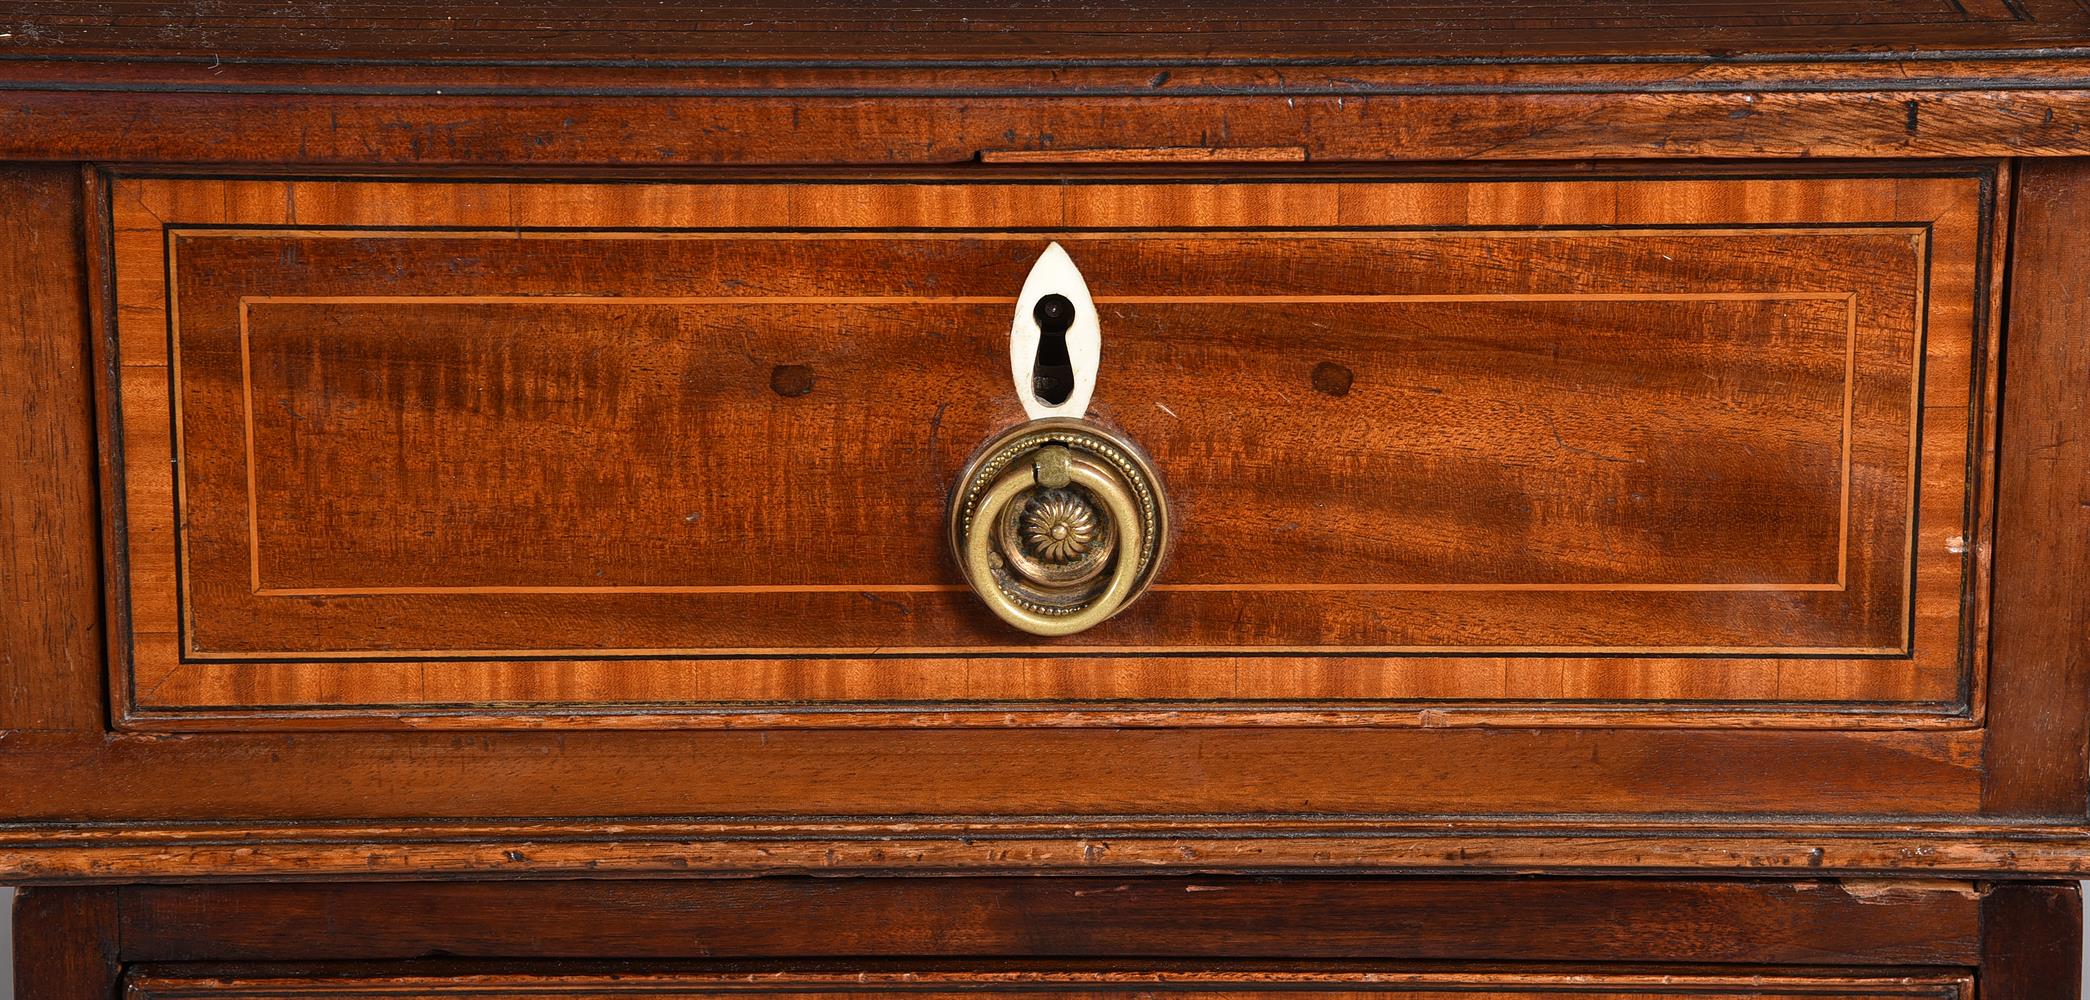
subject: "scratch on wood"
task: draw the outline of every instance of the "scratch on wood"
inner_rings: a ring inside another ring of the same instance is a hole
[[[1882,904],[1916,902],[1937,894],[1946,894],[1969,898],[1979,898],[1980,893],[1973,883],[1967,881],[1932,879],[1844,879],[1838,883],[1846,894],[1861,903]]]

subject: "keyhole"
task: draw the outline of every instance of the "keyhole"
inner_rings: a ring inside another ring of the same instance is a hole
[[[1076,311],[1074,305],[1066,296],[1055,293],[1040,297],[1034,306],[1033,316],[1041,331],[1032,367],[1033,393],[1038,400],[1049,406],[1058,406],[1071,397],[1074,391],[1074,372],[1066,341],[1066,332],[1074,323]]]

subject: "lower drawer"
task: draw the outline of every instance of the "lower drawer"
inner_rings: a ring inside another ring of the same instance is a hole
[[[1213,875],[1199,878],[949,877],[758,878],[696,880],[155,885],[27,890],[17,903],[18,1000],[276,1000],[280,998],[690,998],[757,993],[781,1000],[950,1000],[1046,994],[1055,1000],[1154,1000],[1161,992],[1212,1000],[1361,1000],[1364,993],[1409,998],[1621,1000],[1661,997],[2074,1000],[2082,927],[2076,885],[1917,880],[1691,881],[1644,878],[1279,878]]]
[[[129,978],[127,996],[135,1000],[285,1000],[292,997],[337,1000],[463,997],[509,1000],[604,1000],[627,997],[682,1000],[760,993],[774,1000],[844,1000],[876,993],[923,1000],[1000,1000],[1045,995],[1053,1000],[1144,1000],[1164,991],[1188,1000],[1254,1000],[1279,993],[1287,1000],[1364,1000],[1373,996],[1411,1000],[1644,1000],[1673,997],[1750,999],[1836,997],[1848,1000],[1974,1000],[1974,977],[1963,973],[1937,972],[1779,974],[1766,972],[1529,970],[1403,971],[1161,971],[804,973],[800,972],[668,972],[620,971],[571,974],[386,974],[229,977],[153,969]]]

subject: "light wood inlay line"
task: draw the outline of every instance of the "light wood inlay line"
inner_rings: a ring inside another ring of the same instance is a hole
[[[440,230],[372,227],[328,229],[250,227],[180,226],[172,230],[177,237],[244,238],[412,239],[637,240],[888,241],[897,237],[909,240],[954,240],[1030,242],[1231,237],[1254,239],[1468,239],[1475,238],[1588,239],[1592,237],[1811,236],[1848,236],[1854,232],[1922,234],[1922,225],[1887,224],[1857,226],[1646,226],[1615,228],[1588,226],[1521,228],[1500,225],[1476,228],[1441,225],[1411,227],[1375,226],[1334,229],[1293,228],[1273,229],[1209,228],[1164,229],[1042,228],[1027,231],[927,229],[876,227],[819,231],[738,229],[714,230],[661,230],[467,228]]]
[[[1203,592],[1760,592],[1837,592],[1846,588],[1838,583],[1641,583],[1602,584],[1542,583],[1338,583],[1332,584],[1273,582],[1266,583],[1154,584],[1152,591]],[[428,586],[311,588],[263,588],[253,591],[259,596],[280,597],[481,594],[749,594],[814,593],[935,593],[968,591],[967,586],[942,584],[836,584],[780,585],[755,584],[749,585],[533,586],[486,586],[464,587]]]
[[[243,435],[246,475],[250,578],[250,588],[258,594],[262,589],[260,555],[257,467],[255,451],[254,402],[251,357],[249,346],[249,300],[241,299],[238,304],[240,331],[240,350]]]
[[[1846,301],[1847,324],[1850,332],[1847,338],[1841,440],[1841,461],[1844,472],[1840,486],[1838,541],[1839,555],[1836,580],[1839,585],[1847,585],[1852,483],[1851,477],[1857,360],[1858,299],[1854,292]],[[1916,437],[1912,415],[1911,440]]]
[[[806,305],[1014,305],[1014,296],[713,296],[485,295],[479,296],[361,295],[353,296],[246,296],[238,301],[251,593],[264,597],[407,596],[521,594],[664,594],[913,593],[959,592],[967,588],[953,584],[546,586],[269,587],[262,584],[252,378],[250,312],[251,305],[663,305],[667,306]],[[1847,588],[1852,426],[1858,320],[1857,293],[1846,291],[1638,293],[1533,293],[1281,295],[1126,295],[1094,297],[1098,304],[1236,304],[1536,302],[1843,301],[1846,305],[1846,343],[1841,441],[1840,498],[1837,572],[1834,581],[1718,583],[1672,582],[1566,583],[1530,582],[1486,583],[1284,582],[1154,585],[1155,591],[1300,593],[1331,592],[1840,592]]]
[[[173,458],[174,505],[176,512],[174,539],[178,568],[191,565],[187,532],[181,529],[187,517],[189,491],[187,482],[186,435],[183,422],[184,404],[182,358],[180,348],[180,303],[175,276],[180,273],[178,255],[179,241],[172,230],[161,233],[165,265],[163,274],[169,356],[167,360],[169,405]],[[187,585],[185,581],[178,586],[178,616],[184,635],[194,636],[193,610]],[[250,445],[249,460],[251,494],[253,464]],[[255,513],[250,506],[250,517]]]
[[[676,305],[1012,305],[1018,300],[1012,296],[631,296],[569,295],[396,296],[366,295],[358,296],[246,296],[239,301],[245,304],[374,305]],[[1346,294],[1327,295],[1093,295],[1096,304],[1231,304],[1552,302],[1855,301],[1855,292],[1798,290],[1765,292],[1587,293]]]
[[[262,650],[237,652],[189,651],[187,660],[212,662],[273,661],[289,658],[314,661],[388,662],[431,658],[449,661],[464,659],[607,657],[627,659],[671,657],[713,660],[747,657],[845,657],[962,656],[1113,655],[1155,654],[1157,647],[1129,645],[1053,645],[1048,647],[981,645],[958,649],[948,646],[755,647],[627,647],[386,649],[379,651]],[[1289,655],[1360,657],[1441,654],[1453,649],[1461,656],[1666,656],[1889,657],[1905,652],[1899,647],[1762,646],[1758,647],[1676,646],[1481,646],[1409,645],[1363,646],[1255,645],[1243,644],[1226,646],[1180,645],[1165,647],[1168,655],[1258,656]]]
[[[1915,315],[1918,319],[1918,335],[1913,337],[1908,369],[1910,373],[1909,410],[1911,418],[1908,452],[1907,522],[1903,547],[1904,557],[1903,580],[1908,593],[1913,595],[1917,588],[1917,562],[1915,555],[1918,542],[1918,513],[1920,501],[1922,442],[1920,433],[1924,387],[1924,361],[1930,321],[1930,297],[1929,280],[1915,284]],[[1913,247],[1916,258],[1927,269],[1931,251],[1931,233],[1926,229],[1913,235]],[[1902,603],[1901,632],[1904,643],[1912,642],[1915,628],[1913,600]]]

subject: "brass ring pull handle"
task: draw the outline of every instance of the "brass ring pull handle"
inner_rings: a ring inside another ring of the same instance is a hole
[[[1064,450],[1043,449],[1033,467],[1013,469],[1003,475],[982,498],[967,535],[964,555],[967,574],[974,581],[993,581],[1017,555],[999,556],[994,546],[1011,502],[1035,487],[1062,489],[1070,483],[1084,487],[1100,500],[1117,526],[1117,543],[1134,552],[1142,542],[1137,509],[1131,496],[1113,477],[1088,460],[1069,459]],[[1138,560],[1116,558],[1105,589],[1080,609],[1057,615],[1033,610],[1011,594],[1012,588],[997,585],[981,589],[981,595],[996,614],[1011,625],[1034,634],[1049,636],[1072,635],[1102,622],[1122,608],[1138,580]],[[1077,523],[1090,515],[1072,510],[1052,511],[1051,506],[1067,507],[1072,501],[1054,497],[1040,516],[1058,519],[1045,530],[1046,547],[1072,540]],[[1051,466],[1062,467],[1058,482],[1052,482]]]
[[[1165,540],[1166,510],[1157,475],[1139,452],[1120,437],[1079,420],[1055,419],[1024,425],[994,441],[970,462],[954,493],[950,526],[953,545],[968,581],[996,616],[1020,630],[1043,636],[1068,636],[1102,623],[1128,606],[1153,578]]]

